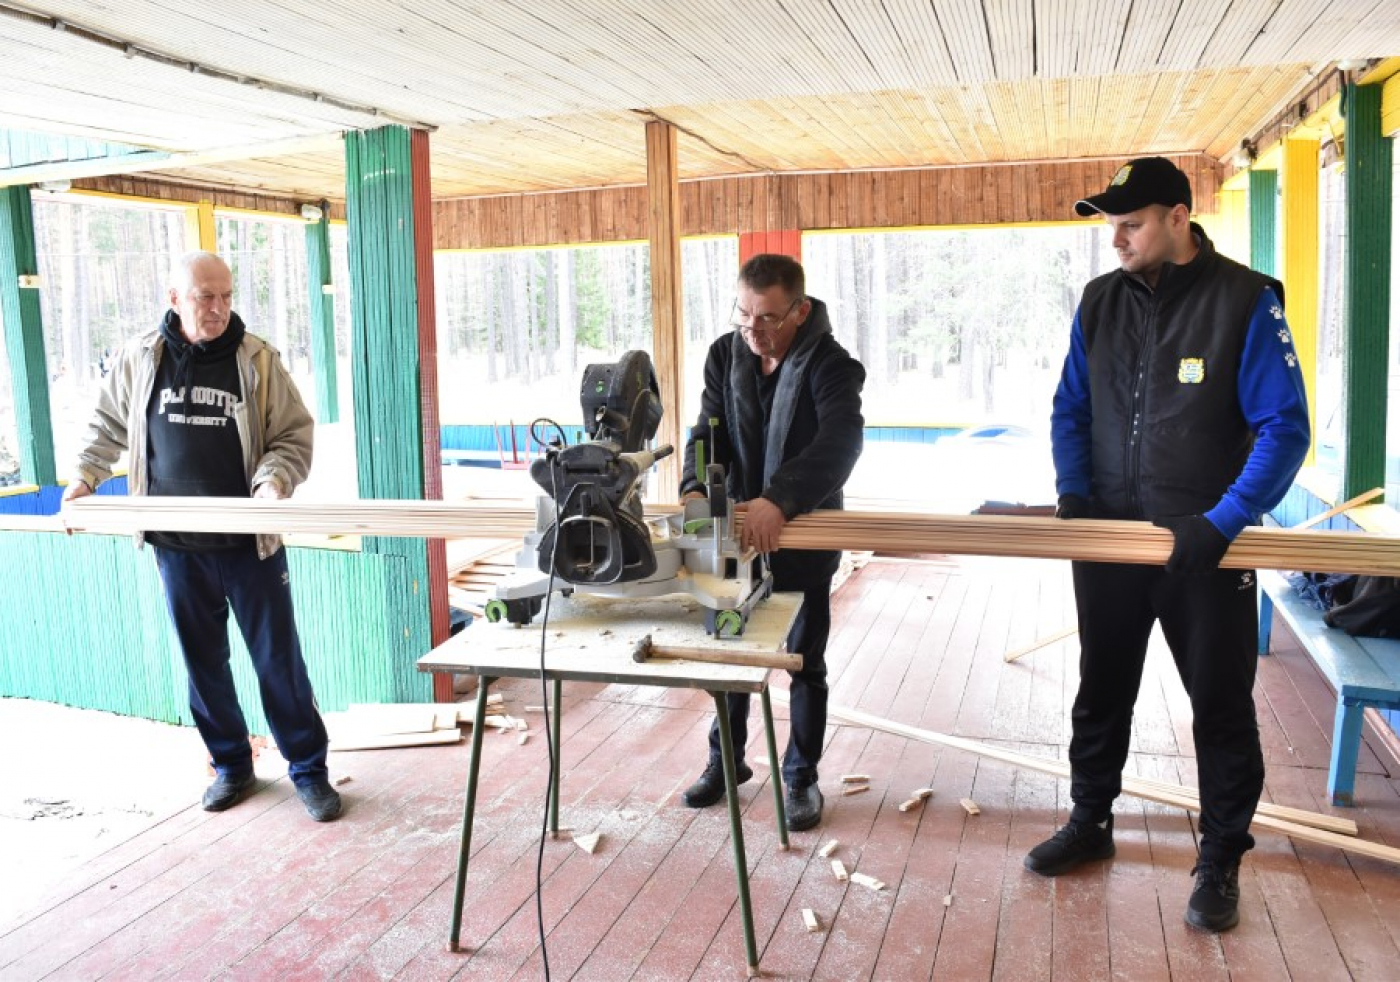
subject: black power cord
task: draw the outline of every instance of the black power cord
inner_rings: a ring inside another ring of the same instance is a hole
[[[555,581],[555,565],[560,537],[558,529],[559,505],[557,494],[557,450],[567,445],[567,439],[561,427],[552,419],[538,418],[530,424],[530,434],[538,446],[546,446],[535,428],[542,423],[552,426],[559,435],[559,443],[546,453],[550,465],[551,493],[554,504],[556,530],[551,552],[550,571],[541,624],[540,659],[539,675],[544,719],[544,732],[549,762],[546,795],[537,854],[535,893],[538,937],[546,982],[550,981],[550,974],[542,900],[543,884],[543,858],[549,827],[550,800],[555,786],[558,757],[551,724],[551,701],[546,675],[546,650],[550,607]]]

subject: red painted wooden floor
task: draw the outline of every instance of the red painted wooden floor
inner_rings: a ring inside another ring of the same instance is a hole
[[[1062,822],[1068,803],[1065,783],[963,753],[833,725],[822,770],[828,809],[821,829],[793,836],[793,850],[779,852],[765,767],[742,790],[756,927],[765,976],[793,979],[1013,980],[1393,979],[1400,961],[1400,868],[1263,833],[1242,874],[1242,925],[1221,938],[1193,932],[1181,921],[1194,857],[1194,823],[1184,812],[1124,797],[1117,811],[1117,859],[1052,881],[1023,871],[1023,853]],[[78,869],[44,901],[0,927],[0,978],[533,979],[544,976],[537,935],[535,878],[546,765],[538,715],[527,745],[488,733],[463,933],[469,954],[445,951],[468,746],[340,754],[331,761],[348,805],[340,822],[313,825],[281,776],[230,812],[211,816],[193,804]],[[727,822],[723,810],[690,811],[677,798],[702,765],[711,701],[702,693],[579,684],[565,690],[563,823],[580,832],[602,831],[602,844],[591,857],[566,840],[545,843],[543,912],[554,979],[743,979],[745,964]],[[833,701],[905,722],[1057,758],[1064,754],[1077,651],[1073,638],[1043,647],[1008,665],[1000,656],[1072,623],[1072,600],[1064,564],[1004,560],[872,562],[838,592],[830,658]],[[1278,655],[1261,661],[1257,697],[1272,801],[1322,811],[1333,695],[1282,629]],[[1168,655],[1155,649],[1137,708],[1132,771],[1194,784],[1189,714]],[[1387,752],[1368,734],[1352,816],[1367,837],[1400,847],[1400,785]],[[837,882],[817,849],[831,837],[845,865],[885,881],[882,892]],[[851,771],[872,775],[871,791],[843,798],[838,777]],[[515,708],[542,700],[532,683],[501,688]],[[923,809],[901,814],[896,806],[921,785],[936,791]],[[821,933],[803,929],[803,907],[820,915]],[[970,818],[957,802],[974,798],[982,813]]]

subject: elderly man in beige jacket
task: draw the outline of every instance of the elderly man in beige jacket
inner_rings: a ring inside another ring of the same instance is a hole
[[[276,351],[249,332],[232,307],[233,278],[227,263],[210,252],[191,252],[177,261],[168,289],[169,308],[157,330],[126,343],[107,377],[64,501],[88,495],[108,477],[122,452],[129,451],[129,494],[157,496],[286,497],[306,478],[311,465],[313,421]],[[191,711],[218,774],[202,799],[205,810],[221,811],[236,804],[256,787],[248,730],[231,675],[227,620],[231,606],[257,673],[265,715],[299,796],[313,820],[330,822],[340,814],[341,798],[329,782],[326,761],[328,741],[303,658],[293,609],[286,552],[277,536],[149,531],[136,540],[151,543],[188,672]]]

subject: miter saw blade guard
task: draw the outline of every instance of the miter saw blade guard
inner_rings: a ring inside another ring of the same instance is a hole
[[[707,631],[720,637],[741,635],[753,606],[771,592],[772,580],[765,558],[741,550],[732,529],[733,508],[724,492],[723,467],[708,467],[709,499],[687,503],[684,513],[645,519],[642,501],[645,477],[656,461],[673,452],[671,446],[644,449],[657,431],[661,416],[659,390],[648,354],[633,350],[611,365],[589,365],[584,372],[581,399],[589,441],[570,446],[555,444],[531,466],[531,477],[544,493],[536,503],[536,531],[527,535],[516,560],[517,569],[499,583],[485,611],[488,620],[528,624],[539,611],[542,599],[551,589],[620,598],[689,594],[704,606]]]
[[[538,547],[538,568],[569,584],[585,585],[625,583],[647,578],[655,573],[658,565],[649,530],[640,517],[628,511],[629,493],[640,481],[636,460],[614,452],[608,444],[586,443],[562,449],[554,460],[541,459],[532,464],[532,476],[543,486],[553,489],[552,499],[559,502],[556,519],[546,529]]]

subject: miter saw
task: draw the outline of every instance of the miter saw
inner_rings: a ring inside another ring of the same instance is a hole
[[[697,450],[697,468],[704,474],[705,498],[688,501],[683,513],[644,518],[642,498],[646,474],[656,462],[674,452],[669,444],[647,449],[658,428],[662,413],[659,389],[649,355],[631,350],[615,363],[586,366],[581,385],[581,403],[588,440],[570,446],[557,439],[530,467],[530,475],[543,492],[536,502],[536,530],[526,535],[514,570],[499,583],[484,610],[488,621],[529,624],[551,590],[619,598],[690,594],[704,606],[707,632],[720,637],[741,635],[753,607],[772,592],[772,577],[764,557],[741,549],[733,530],[733,503],[727,495],[723,465],[703,463],[703,436]]]

